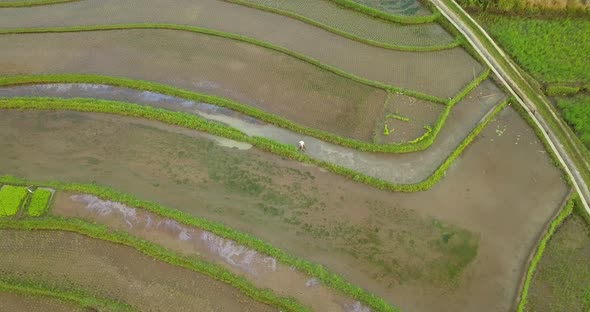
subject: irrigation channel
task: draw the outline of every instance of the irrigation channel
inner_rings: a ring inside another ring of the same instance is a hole
[[[325,142],[315,138],[292,132],[235,112],[231,110],[204,103],[198,103],[183,99],[150,92],[102,85],[78,84],[55,84],[27,85],[8,87],[0,87],[0,98],[31,96],[72,98],[85,97],[120,101],[140,104],[198,115],[207,119],[224,123],[251,136],[258,136],[295,146],[298,141],[305,140],[307,147],[306,153],[315,159],[338,165],[389,182],[399,184],[415,184],[427,179],[456,148],[482,119],[504,99],[504,95],[491,80],[487,80],[479,86],[468,96],[454,106],[442,130],[430,148],[419,153],[397,154],[369,153]]]
[[[512,303],[529,254],[543,225],[558,208],[568,190],[534,133],[515,111],[507,107],[490,123],[448,171],[446,177],[428,191],[416,193],[393,193],[375,189],[311,166],[256,150],[246,144],[224,140],[194,131],[139,119],[91,113],[4,110],[0,116],[0,138],[6,148],[0,149],[0,172],[38,181],[55,180],[106,185],[193,215],[223,223],[232,228],[249,233],[298,257],[322,264],[351,282],[376,294],[402,310],[418,311],[472,309],[485,306],[493,310],[507,310]]]
[[[320,62],[361,77],[410,90],[417,91],[446,99],[453,97],[485,68],[460,47],[431,52],[396,51],[373,46],[344,37],[289,17],[219,0],[155,0],[147,2],[140,0],[85,0],[57,5],[24,8],[4,9],[0,10],[0,28],[5,29],[40,27],[57,27],[130,23],[168,23],[201,27],[254,38],[314,59]],[[2,56],[0,63],[0,73],[12,66],[14,62],[13,58]],[[36,44],[47,42],[50,38],[35,39]],[[144,48],[132,53],[136,57],[142,55]],[[158,50],[165,50],[165,46],[160,46]],[[105,49],[105,44],[97,49]],[[81,34],[84,38],[90,34]],[[1,42],[6,46],[11,43]]]

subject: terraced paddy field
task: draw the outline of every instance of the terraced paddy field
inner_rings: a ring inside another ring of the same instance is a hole
[[[46,297],[20,295],[7,292],[0,292],[0,308],[4,311],[41,311],[72,312],[83,312],[88,311],[84,308],[77,305],[59,300]]]
[[[126,1],[108,0],[85,0],[63,4],[25,8],[4,9],[0,11],[0,28],[53,27],[131,23],[167,23],[197,26],[255,38],[287,49],[315,59],[323,63],[367,79],[378,81],[394,86],[417,91],[446,99],[452,97],[479,74],[483,67],[459,47],[440,51],[426,52],[397,51],[373,46],[344,37],[292,18],[218,0],[201,0],[197,2],[189,0],[157,0],[148,2],[137,0]],[[14,66],[10,59],[3,57],[0,68],[5,68]]]
[[[577,212],[567,218],[559,227],[549,242],[541,260],[538,265],[530,287],[528,300],[524,311],[588,311],[590,307],[590,266],[588,262],[590,255],[590,225]]]
[[[353,1],[367,6],[373,8],[389,13],[396,15],[423,16],[432,14],[422,5],[420,1],[414,0],[353,0]]]
[[[4,111],[2,117],[2,142],[10,142],[0,154],[2,172],[36,180],[56,179],[66,181],[103,184],[198,216],[217,221],[251,234],[300,257],[321,263],[353,283],[366,288],[405,310],[429,311],[434,305],[443,310],[486,305],[506,310],[512,305],[525,262],[542,225],[560,205],[567,190],[533,133],[514,111],[507,109],[500,114],[497,120],[489,124],[442,181],[428,192],[408,194],[379,191],[299,163],[278,158],[243,145],[208,139],[195,132],[145,121],[114,116],[68,112]],[[521,196],[522,192],[539,195],[532,198]],[[501,150],[506,157],[496,157]],[[218,144],[234,146],[239,148],[222,147]]]
[[[55,231],[36,231],[0,230],[1,270],[3,278],[27,278],[29,282],[40,283],[59,288],[75,287],[84,289],[91,294],[121,300],[142,311],[151,310],[166,310],[172,306],[179,311],[193,311],[195,306],[204,311],[274,311],[270,307],[257,303],[229,286],[193,272],[153,260],[130,248],[72,233]]]

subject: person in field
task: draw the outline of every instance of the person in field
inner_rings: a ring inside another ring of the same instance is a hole
[[[299,141],[298,144],[298,149],[300,152],[304,152],[306,148],[304,141]]]

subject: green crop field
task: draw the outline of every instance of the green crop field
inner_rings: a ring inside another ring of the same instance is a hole
[[[557,105],[562,111],[563,116],[566,121],[575,131],[578,136],[586,146],[590,148],[590,97],[582,95],[572,98],[561,98],[557,100]]]
[[[537,19],[522,17],[512,17],[488,14],[481,14],[479,19],[498,43],[513,57],[516,62],[537,79],[546,83],[573,82],[581,81],[590,82],[590,19],[578,18]]]
[[[34,191],[34,192],[29,203],[27,210],[27,215],[35,217],[40,216],[44,214],[47,210],[50,198],[51,198],[51,191],[44,189],[38,189]]]
[[[27,194],[26,188],[22,187],[17,187],[8,185],[4,185],[0,190],[0,217],[5,216],[12,216],[16,214],[22,203]]]

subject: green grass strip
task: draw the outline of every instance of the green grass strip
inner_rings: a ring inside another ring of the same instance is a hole
[[[25,187],[17,187],[9,185],[5,185],[0,188],[0,217],[10,216],[14,216],[18,211],[21,205],[26,197],[28,192]]]
[[[281,156],[322,167],[332,172],[380,189],[392,191],[411,192],[422,191],[428,189],[438,182],[443,177],[445,172],[454,160],[492,118],[494,114],[507,104],[508,98],[497,106],[464,140],[457,148],[427,179],[415,184],[401,184],[393,183],[365,175],[356,171],[326,162],[314,159],[303,153],[298,152],[294,146],[280,143],[265,138],[247,135],[235,129],[219,123],[208,121],[200,117],[190,114],[128,103],[93,99],[28,98],[13,98],[9,99],[0,99],[0,109],[31,109],[54,110],[70,110],[84,112],[94,112],[115,114],[132,117],[138,117],[192,129],[235,140],[249,143],[258,148]]]
[[[430,15],[424,16],[414,16],[396,15],[372,8],[354,1],[348,0],[329,0],[343,7],[354,10],[372,17],[378,18],[392,22],[396,23],[407,24],[419,24],[435,22],[440,14],[438,13],[434,13]]]
[[[568,199],[567,203],[560,212],[550,224],[547,230],[539,242],[532,259],[527,270],[525,279],[517,308],[517,312],[523,312],[526,306],[529,288],[537,265],[541,259],[547,244],[551,237],[555,232],[557,228],[571,213],[574,207],[575,199],[578,195],[574,195]]]
[[[47,212],[49,201],[52,195],[50,191],[45,189],[36,189],[33,194],[27,208],[26,213],[28,216],[37,217],[41,216]]]
[[[157,260],[200,273],[230,285],[257,301],[288,311],[299,312],[307,312],[312,311],[292,298],[280,297],[270,290],[257,288],[245,278],[236,275],[218,265],[201,260],[182,256],[148,241],[137,238],[125,232],[111,231],[105,226],[89,223],[80,219],[68,219],[56,217],[46,217],[42,218],[0,221],[0,228],[24,230],[57,230],[74,232],[94,238],[125,245],[134,248],[144,254]]]
[[[28,181],[10,176],[0,176],[0,183],[7,183],[17,185],[39,185],[51,187],[58,190],[95,195],[105,200],[112,200],[134,208],[143,209],[150,212],[192,227],[199,228],[217,235],[234,241],[239,244],[258,251],[274,258],[282,263],[293,267],[300,271],[316,278],[328,286],[341,291],[348,296],[361,302],[375,311],[393,312],[398,311],[378,297],[362,289],[347,282],[340,276],[330,272],[325,267],[292,256],[281,250],[272,246],[265,242],[248,234],[234,230],[222,224],[198,217],[173,209],[167,208],[155,203],[141,200],[132,195],[119,192],[113,189],[95,184],[63,183],[56,181]],[[38,220],[45,220],[46,218],[27,219],[28,224],[34,224]],[[0,222],[0,227],[4,224],[9,225],[13,222]],[[110,233],[105,227],[102,231]],[[84,222],[83,225],[89,225]]]
[[[62,290],[54,287],[50,287],[37,282],[0,278],[0,291],[13,293],[28,296],[39,296],[52,298],[67,302],[73,303],[83,308],[89,309],[98,309],[101,311],[126,312],[138,311],[130,306],[117,301],[106,299],[96,297],[88,294],[84,291],[80,289],[70,290]]]
[[[16,1],[4,2],[0,2],[0,8],[7,8],[26,7],[37,6],[55,4],[71,2],[80,1],[78,0],[32,0],[28,1]]]
[[[362,37],[327,25],[299,14],[288,11],[246,1],[240,0],[224,0],[226,1],[248,7],[281,15],[300,20],[304,22],[352,40],[371,45],[387,49],[402,51],[421,52],[437,51],[455,48],[460,45],[460,41],[456,39],[452,42],[443,45],[417,46],[395,45]]]
[[[393,86],[380,82],[360,77],[337,68],[323,63],[310,57],[304,55],[276,45],[245,36],[209,29],[200,27],[171,24],[160,24],[147,23],[143,24],[123,24],[59,27],[25,28],[6,29],[0,30],[0,35],[7,34],[49,33],[58,33],[115,30],[138,29],[164,29],[184,31],[199,33],[240,41],[256,45],[282,53],[298,59],[338,75],[366,85],[381,89],[400,93],[425,100],[443,104],[448,102],[441,98],[415,91]]]
[[[568,95],[575,94],[581,91],[582,89],[581,87],[575,86],[562,85],[556,84],[558,85],[550,85],[546,88],[545,93],[549,96],[564,95]]]
[[[490,69],[485,69],[476,79],[472,81],[454,97],[445,102],[447,106],[437,119],[434,125],[435,131],[412,141],[401,143],[379,144],[342,137],[334,134],[300,125],[280,116],[268,113],[248,105],[215,96],[208,95],[169,86],[153,82],[106,76],[77,74],[60,74],[0,77],[0,86],[28,84],[65,83],[78,83],[101,84],[153,92],[199,102],[204,102],[227,108],[256,118],[262,121],[299,133],[315,137],[324,141],[367,152],[404,153],[425,150],[433,143],[439,131],[446,120],[450,111],[450,107],[460,100],[490,75]]]

